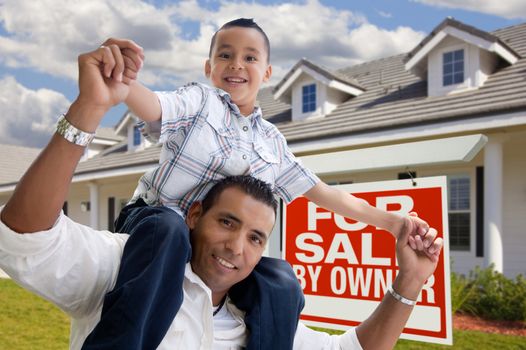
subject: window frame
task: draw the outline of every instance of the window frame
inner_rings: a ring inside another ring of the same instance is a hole
[[[451,241],[451,237],[448,236],[449,241],[448,243],[450,252],[458,256],[475,256],[476,242],[476,190],[475,186],[476,178],[472,171],[447,174],[447,197],[448,221],[449,235],[451,236],[451,231],[449,214],[456,213],[469,213],[469,248],[460,250],[458,249],[452,249]],[[450,206],[451,186],[451,180],[456,179],[460,179],[465,178],[469,179],[469,209],[451,210]]]
[[[133,137],[132,144],[134,147],[138,147],[141,145],[142,141],[142,135],[140,129],[137,125],[134,125],[133,128]],[[137,135],[138,137],[138,143],[136,143],[137,139]]]
[[[471,67],[470,58],[470,52],[468,44],[458,44],[444,47],[438,50],[439,60],[438,64],[439,68],[438,71],[439,75],[438,80],[438,91],[442,94],[446,94],[452,92],[459,92],[469,88],[471,83],[471,78],[470,71]],[[449,52],[459,51],[457,50],[464,50],[464,79],[462,83],[453,84],[449,85],[443,85],[444,69],[443,59],[443,55]]]
[[[310,82],[310,83],[302,85],[301,90],[301,106],[302,114],[305,115],[315,113],[318,107],[318,97],[317,99],[318,92],[318,88],[316,82]],[[311,88],[312,86],[314,91],[305,92],[305,88]],[[305,110],[306,104],[308,108],[313,107],[312,109]],[[305,102],[306,97],[310,99]]]

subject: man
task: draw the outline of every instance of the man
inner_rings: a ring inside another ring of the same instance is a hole
[[[79,56],[79,79],[80,93],[49,143],[21,180],[12,197],[1,212],[0,237],[0,255],[1,267],[25,287],[47,298],[65,310],[72,318],[71,348],[78,349],[99,320],[104,297],[111,297],[111,291],[115,285],[121,257],[128,235],[96,231],[78,224],[59,214],[74,170],[84,150],[86,132],[94,132],[102,117],[110,107],[124,100],[129,90],[129,84],[136,76],[136,69],[142,65],[142,49],[130,42],[126,48],[137,53],[132,62],[125,63],[107,55],[107,50],[98,50]],[[235,186],[227,188],[205,209],[204,203],[193,203],[186,221],[191,230],[193,253],[191,263],[185,267],[184,298],[181,308],[158,348],[238,348],[245,345],[248,332],[243,321],[243,313],[225,299],[232,286],[246,277],[258,262],[275,220],[274,208]],[[378,308],[362,325],[340,337],[332,338],[322,333],[312,331],[299,324],[293,347],[299,349],[328,349],[339,345],[343,348],[387,349],[393,346],[411,312],[410,300],[415,300],[424,282],[435,269],[437,259],[431,259],[414,251],[409,246],[410,237],[404,236],[398,240],[397,247],[400,271],[393,285],[394,292],[388,293]],[[436,231],[431,228],[424,239],[433,241],[432,250],[439,251],[443,245],[441,239],[436,239]],[[68,123],[85,132],[80,132]],[[133,317],[133,313],[122,316]]]

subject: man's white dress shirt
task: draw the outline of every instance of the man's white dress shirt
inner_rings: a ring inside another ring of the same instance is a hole
[[[99,321],[105,294],[113,289],[116,281],[122,254],[128,235],[96,230],[74,222],[62,213],[51,230],[28,234],[17,234],[0,221],[0,267],[20,285],[54,303],[71,317],[70,349],[80,349],[85,339]],[[244,313],[238,309],[228,300],[225,306],[214,318],[210,290],[187,263],[183,288],[185,300],[158,349],[241,349],[246,344],[247,332],[243,319]],[[294,350],[333,349],[361,349],[354,328],[340,336],[331,336],[325,333],[312,330],[300,323],[295,336]]]

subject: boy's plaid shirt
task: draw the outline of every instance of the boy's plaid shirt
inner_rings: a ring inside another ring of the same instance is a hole
[[[314,186],[320,180],[309,170],[303,167],[288,148],[285,138],[276,127],[262,118],[261,110],[258,106],[250,117],[243,117],[235,104],[231,102],[230,95],[222,90],[197,83],[191,83],[173,92],[161,92],[157,93],[162,109],[162,121],[151,123],[139,123],[142,132],[149,140],[162,143],[162,147],[159,166],[143,175],[135,192],[132,201],[142,198],[150,205],[163,205],[173,208],[184,217],[194,200],[201,200],[214,183],[227,176],[249,174],[269,183],[276,194],[288,203]]]

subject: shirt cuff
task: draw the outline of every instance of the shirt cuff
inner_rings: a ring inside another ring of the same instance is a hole
[[[64,217],[62,210],[59,216],[53,226],[53,227],[48,230],[40,231],[32,233],[18,233],[14,231],[6,225],[0,220],[0,252],[3,252],[13,256],[29,256],[39,254],[42,250],[46,250],[55,243],[58,235],[59,235],[61,223]],[[0,211],[1,212],[5,206],[1,206]]]
[[[352,328],[350,329],[340,336],[340,345],[341,349],[350,349],[363,350],[363,349],[358,339],[356,332],[356,328]]]

